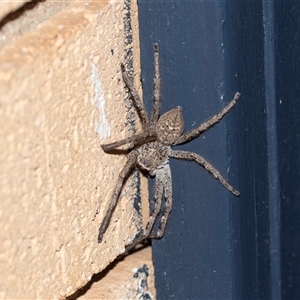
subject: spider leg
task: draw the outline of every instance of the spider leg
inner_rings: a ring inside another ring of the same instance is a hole
[[[134,240],[132,244],[128,245],[126,248],[126,252],[127,252],[148,237],[151,232],[159,213],[161,209],[161,206],[164,189],[164,185],[163,180],[164,178],[162,169],[156,169],[155,186],[155,191],[154,195],[155,203],[154,209],[145,228],[143,232],[138,238]]]
[[[119,141],[104,145],[101,145],[102,149],[106,152],[109,152],[125,144],[129,143],[129,149],[126,150],[128,150],[132,149],[138,145],[141,145],[146,143],[155,141],[156,139],[156,132],[152,131],[147,131],[140,133],[124,139]]]
[[[105,233],[107,229],[113,212],[115,208],[124,184],[129,176],[131,174],[135,167],[137,158],[137,154],[136,151],[132,151],[128,156],[128,160],[119,175],[117,183],[115,187],[114,192],[112,196],[111,201],[108,208],[103,221],[101,225],[99,231],[98,240],[99,244],[102,241],[104,233]]]
[[[223,118],[225,114],[227,114],[236,103],[240,96],[240,92],[237,92],[234,97],[232,101],[218,114],[214,116],[210,119],[205,122],[198,127],[186,133],[179,138],[174,145],[181,144],[191,140],[198,137],[201,133],[207,130],[211,127],[217,123]]]
[[[158,46],[156,43],[153,45],[154,49],[154,76],[153,95],[153,102],[154,100],[153,107],[153,111],[150,120],[150,128],[155,131],[155,126],[158,120],[160,112],[160,81],[159,62],[159,51]]]
[[[124,64],[121,64],[121,66],[122,76],[124,81],[132,96],[132,99],[134,104],[141,119],[142,124],[143,128],[147,128],[149,123],[149,118],[147,113],[145,109],[144,103],[141,100],[133,84],[133,82],[129,77],[125,69],[125,68]]]
[[[153,233],[148,236],[152,239],[158,239],[162,237],[169,217],[169,215],[172,209],[172,183],[171,172],[169,164],[165,164],[163,171],[162,169],[162,175],[161,175],[164,188],[164,195],[166,199],[165,210],[160,222],[160,225],[156,233]]]
[[[193,161],[194,161],[203,167],[221,183],[225,188],[236,196],[240,195],[239,191],[235,190],[225,179],[219,172],[217,169],[216,169],[202,157],[199,155],[195,153],[187,151],[183,151],[177,150],[176,151],[172,150],[170,156],[171,157],[184,160]]]

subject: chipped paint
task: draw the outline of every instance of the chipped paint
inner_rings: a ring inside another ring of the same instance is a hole
[[[99,120],[95,125],[95,130],[99,135],[102,138],[106,138],[110,136],[110,126],[105,116],[105,100],[99,75],[98,71],[94,63],[92,63],[92,68],[91,81],[93,82],[94,88],[94,95],[92,99],[91,100],[92,104],[95,104],[99,111]]]
[[[138,268],[134,268],[132,271],[134,272],[133,279],[133,286],[135,286],[136,290],[136,295],[135,299],[145,299],[149,300],[154,299],[153,295],[150,293],[148,285],[149,269],[147,265],[145,263],[142,267]]]

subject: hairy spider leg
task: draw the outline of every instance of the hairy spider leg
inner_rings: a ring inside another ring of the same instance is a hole
[[[131,244],[126,247],[126,252],[127,252],[133,248],[138,244],[148,237],[153,227],[159,213],[161,209],[161,206],[163,194],[163,183],[160,179],[159,182],[156,177],[155,182],[155,196],[154,194],[155,204],[154,209],[145,228],[140,236],[136,239]]]
[[[230,110],[236,103],[239,98],[241,94],[237,92],[234,97],[232,101],[218,114],[214,116],[210,119],[205,122],[198,127],[186,133],[179,138],[174,145],[176,145],[184,143],[196,138],[203,132],[207,130],[211,127],[213,126],[221,120]]]
[[[153,93],[153,109],[150,120],[150,126],[151,130],[155,130],[156,124],[159,118],[160,112],[160,90],[161,84],[159,66],[159,49],[157,44],[153,44],[154,52],[154,72]]]
[[[147,113],[143,102],[139,96],[133,84],[133,82],[129,77],[125,69],[125,68],[124,64],[121,64],[121,66],[122,76],[124,81],[132,96],[132,98],[134,105],[136,108],[141,120],[143,129],[144,129],[148,128],[149,124],[149,118]]]
[[[171,157],[183,160],[194,161],[203,167],[221,183],[225,188],[236,196],[240,195],[239,191],[235,190],[225,179],[220,173],[217,169],[216,169],[208,162],[202,157],[199,155],[195,153],[187,151],[176,150],[172,150],[170,156]]]
[[[170,167],[169,163],[168,163],[164,165],[162,169],[157,169],[158,174],[156,176],[158,175],[163,184],[164,194],[165,200],[166,198],[165,209],[162,218],[161,218],[159,227],[156,233],[152,233],[148,236],[152,239],[158,239],[162,237],[164,233],[165,229],[169,216],[170,213],[172,209],[172,179]]]
[[[140,133],[116,142],[111,143],[109,144],[101,145],[102,149],[106,152],[108,152],[112,151],[121,146],[125,144],[129,144],[128,148],[125,150],[129,150],[135,148],[136,146],[140,146],[149,142],[154,142],[157,138],[156,132],[152,131],[146,131],[141,133]]]
[[[104,233],[105,233],[107,229],[113,212],[115,208],[121,192],[123,185],[126,181],[135,168],[137,159],[137,153],[136,151],[132,151],[128,156],[128,160],[119,175],[118,180],[113,193],[109,206],[105,215],[105,217],[101,225],[99,231],[98,240],[99,244],[102,241]]]
[[[172,190],[171,186],[168,186],[167,182],[171,183],[171,173],[169,164],[165,164],[161,167],[156,169],[155,184],[155,192],[154,196],[155,202],[154,209],[151,214],[148,222],[142,234],[135,240],[131,244],[126,247],[126,253],[133,248],[138,244],[144,240],[149,237],[152,238],[162,238],[164,231],[168,218],[170,212],[172,207]],[[160,223],[158,231],[155,235],[150,234],[156,221],[161,210],[163,196],[166,198],[166,206],[165,211],[161,219],[161,223]]]

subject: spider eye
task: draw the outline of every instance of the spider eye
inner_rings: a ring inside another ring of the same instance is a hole
[[[178,107],[171,110],[162,115],[159,119],[156,128],[157,135],[158,141],[165,145],[171,145],[175,143],[181,135],[183,131],[184,127],[184,122],[182,112],[182,108],[178,106]]]

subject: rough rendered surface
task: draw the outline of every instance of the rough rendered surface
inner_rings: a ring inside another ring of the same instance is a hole
[[[26,3],[26,1],[25,0],[23,1],[13,2],[9,1],[3,2],[0,3],[0,18],[2,18],[6,16],[8,14],[12,12],[20,7]]]
[[[113,265],[109,271],[105,270],[105,275],[100,274],[98,275],[104,276],[98,281],[94,282],[89,290],[77,298],[79,300],[86,300],[97,299],[101,300],[112,299],[129,299],[133,300],[146,299],[153,300],[155,299],[154,280],[154,273],[151,252],[151,247],[146,248],[138,251],[133,254],[126,257],[122,260]]]
[[[105,154],[99,146],[103,143],[128,136],[124,101],[126,94],[120,71],[120,63],[124,61],[124,2],[93,1],[75,3],[40,25],[36,29],[21,36],[0,50],[0,116],[1,120],[0,139],[0,227],[0,299],[56,299],[68,296],[87,283],[93,274],[101,271],[124,250],[124,245],[132,239],[136,230],[131,218],[137,218],[132,207],[132,199],[136,190],[136,183],[129,180],[101,245],[97,241],[98,230],[118,175],[126,160],[124,156],[113,156]],[[135,37],[138,37],[136,4],[132,3],[131,14]],[[137,44],[133,44],[134,69],[139,71],[139,53]],[[100,212],[95,216],[98,207]]]
[[[68,6],[72,4],[75,0],[62,0],[58,1],[54,0],[41,1],[43,0],[29,1],[19,0],[17,1],[12,1],[0,2],[0,47],[7,45],[21,36],[28,32],[36,29],[38,25],[54,16]]]

